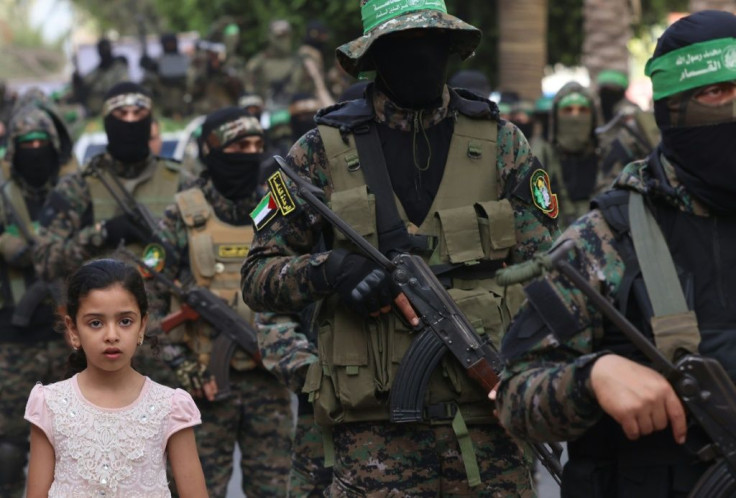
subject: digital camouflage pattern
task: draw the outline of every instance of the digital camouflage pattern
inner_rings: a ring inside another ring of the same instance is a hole
[[[625,108],[619,103],[619,115],[615,119],[619,121],[604,133],[598,135],[599,147],[599,155],[601,159],[601,166],[596,185],[596,194],[610,188],[625,166],[631,162],[646,158],[653,150],[660,139],[653,112],[641,110],[633,104],[624,101]]]
[[[234,446],[237,441],[242,453],[243,491],[250,497],[286,497],[291,455],[291,442],[293,423],[290,391],[272,375],[260,367],[254,369],[252,360],[243,350],[236,350],[229,373],[233,397],[213,403],[195,397],[202,416],[202,424],[194,429],[208,489],[212,496],[225,496],[232,471]],[[167,259],[165,273],[184,281],[191,277],[188,271],[189,245],[185,223],[176,204],[167,207],[160,222],[161,235],[175,254]],[[199,187],[218,219],[228,224],[242,225],[251,223],[249,215],[259,198],[255,192],[250,197],[236,201],[228,200],[216,190],[211,182],[198,178],[187,183],[182,190]],[[212,332],[210,327],[200,321],[187,328],[187,334],[197,334],[196,338],[185,336],[172,339],[180,347],[188,347],[183,354],[192,361],[198,361],[198,355],[189,347],[210,340]],[[155,286],[156,315],[163,316],[171,296],[159,286]]]
[[[42,214],[38,243],[34,252],[34,261],[38,272],[45,280],[52,281],[58,278],[65,278],[86,260],[113,252],[103,246],[104,237],[100,227],[94,225],[93,221],[91,194],[83,171],[63,176],[56,185]],[[154,162],[160,167],[180,168],[176,163],[151,155],[142,162],[134,165],[123,163],[113,158],[107,152],[94,157],[92,161],[104,169],[108,168],[121,178],[132,179]],[[184,183],[190,176],[181,171],[180,176],[180,185]]]
[[[37,382],[47,384],[59,381],[63,379],[70,350],[60,333],[56,340],[33,344],[7,343],[0,342],[0,398],[0,443],[10,443],[19,447],[25,453],[29,448],[30,425],[24,419],[24,410],[30,391]],[[25,476],[22,471],[17,482],[5,485],[0,484],[0,496],[7,498],[20,498],[24,497]],[[0,458],[0,465],[6,465]]]
[[[242,269],[243,294],[254,309],[290,313],[327,296],[329,291],[316,289],[309,277],[311,266],[320,266],[326,259],[329,252],[311,253],[327,223],[299,198],[295,197],[297,209],[286,217],[277,215],[265,228],[256,233],[248,256]],[[534,171],[542,167],[531,155],[527,141],[514,125],[505,121],[499,125],[496,163],[499,173],[498,187],[500,196],[513,192],[508,198],[514,210],[517,245],[512,249],[511,262],[520,262],[530,258],[535,252],[548,248],[558,233],[556,223],[532,205],[529,179]],[[286,158],[287,164],[324,191],[328,202],[332,191],[331,182],[327,175],[327,160],[323,143],[318,130],[313,129],[296,142]],[[374,97],[375,120],[395,129],[412,130],[414,114],[393,104],[386,96],[376,91]],[[445,89],[442,107],[423,112],[423,128],[428,128],[451,115],[449,90]]]
[[[47,112],[32,104],[28,104],[20,108],[14,113],[9,125],[8,134],[8,142],[6,154],[4,159],[7,163],[12,164],[16,146],[15,141],[19,138],[31,132],[41,132],[46,133],[51,144],[58,154],[61,152],[61,139],[56,126],[54,122]]]
[[[515,442],[495,426],[468,426],[483,481],[480,486],[470,487],[455,433],[450,426],[442,425],[351,423],[333,427],[333,436],[336,448],[347,448],[345,452],[336,454],[333,481],[328,495],[337,498],[351,498],[357,496],[407,496],[423,498],[452,497],[530,498],[535,496],[531,485],[530,460]]]
[[[202,155],[206,157],[211,152],[209,151],[223,148],[243,137],[254,135],[263,136],[263,130],[257,118],[249,116],[244,116],[235,120],[229,121],[212,130],[207,137],[203,137],[202,143],[203,145]]]
[[[480,30],[449,14],[436,10],[418,10],[388,20],[378,25],[360,37],[337,48],[337,58],[339,63],[346,72],[357,78],[360,72],[374,70],[375,68],[370,58],[365,57],[376,40],[391,33],[421,28],[431,28],[449,30],[452,36],[451,51],[458,54],[464,60],[471,56],[479,44],[482,36]],[[360,0],[360,8],[370,3],[376,4],[387,3],[383,0]]]
[[[305,382],[308,366],[318,361],[317,347],[302,331],[299,317],[265,312],[256,314],[255,320],[259,334],[258,340],[264,368],[273,374],[294,393],[299,394]],[[290,477],[289,482],[289,496],[298,497],[320,497],[332,481],[332,468],[325,468],[322,431],[315,423],[311,406],[299,408],[292,448]],[[305,396],[300,396],[299,403],[308,402]]]
[[[583,295],[556,272],[550,272],[546,276],[578,325],[578,331],[570,334],[569,338],[562,340],[547,330],[538,337],[521,338],[508,333],[505,338],[502,351],[507,361],[498,392],[497,401],[501,423],[513,435],[539,441],[562,441],[575,439],[592,427],[603,416],[593,394],[586,366],[599,357],[594,345],[603,336],[602,315]],[[593,210],[571,225],[562,235],[560,240],[571,239],[575,241],[578,250],[570,254],[568,261],[603,295],[612,301],[621,284],[625,266],[613,244],[613,234],[598,210]],[[707,209],[692,198],[676,178],[673,167],[663,158],[662,162],[667,179],[675,194],[667,194],[644,160],[627,166],[616,182],[615,188],[634,190],[644,195],[661,198],[684,213],[708,217]],[[519,344],[525,344],[524,352],[509,356],[509,349],[519,350]]]
[[[196,440],[209,494],[214,497],[224,497],[232,474],[234,445],[237,441],[243,455],[240,464],[243,476],[242,489],[249,498],[282,498],[286,496],[290,464],[292,421],[290,393],[284,388],[268,373],[259,369],[244,372],[231,369],[230,380],[234,395],[226,401],[211,403],[202,400],[197,403],[202,415],[202,424],[194,427]]]
[[[302,308],[327,296],[331,291],[316,288],[310,277],[311,267],[321,265],[328,257],[328,252],[312,253],[323,232],[328,229],[327,223],[298,197],[293,196],[298,209],[285,216],[278,214],[255,235],[251,249],[242,269],[243,296],[254,309],[288,313]],[[335,442],[336,465],[331,492],[338,496],[357,496],[362,487],[389,492],[371,480],[384,476],[388,480],[420,474],[422,453],[396,460],[394,451],[404,437],[425,451],[435,437],[447,439],[442,453],[432,449],[434,457],[446,457],[458,466],[455,475],[450,468],[441,468],[443,474],[456,476],[450,489],[467,489],[467,479],[456,437],[450,427],[431,429],[420,424],[393,426],[385,421],[369,425],[372,437],[389,437],[397,439],[390,445],[375,438],[371,444],[377,453],[366,460],[365,435],[354,435],[350,432],[354,424],[336,425]],[[499,172],[498,195],[508,198],[514,211],[517,244],[512,250],[509,261],[524,261],[539,250],[548,248],[557,232],[555,221],[533,207],[529,180],[535,170],[541,169],[541,165],[531,156],[526,140],[515,126],[507,122],[501,122],[498,129],[496,166]],[[517,447],[496,424],[485,426],[470,426],[471,433],[480,437],[480,442],[473,442],[482,468],[481,477],[484,488],[468,491],[471,496],[511,496],[514,492],[506,493],[507,487],[531,495],[529,467],[525,465]],[[286,159],[290,167],[324,191],[328,203],[332,192],[331,180],[328,175],[326,154],[319,131],[315,129],[307,133],[293,146]],[[398,107],[376,90],[372,95],[376,121],[400,130],[413,130],[416,113]],[[426,129],[454,115],[450,90],[445,89],[441,107],[421,112],[422,126]],[[279,334],[285,335],[277,329],[274,333],[275,351],[300,360],[307,344],[300,349],[288,343],[280,347]],[[409,482],[420,482],[423,477],[409,478]],[[437,481],[427,485],[434,486],[433,497],[437,489]],[[507,474],[498,473],[501,466]],[[367,468],[366,462],[374,462]]]

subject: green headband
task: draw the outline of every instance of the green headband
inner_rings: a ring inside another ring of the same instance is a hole
[[[365,34],[377,26],[385,22],[410,12],[422,10],[435,10],[443,13],[447,13],[447,9],[444,0],[372,0],[365,4],[361,9],[362,18]]]
[[[238,25],[233,23],[226,26],[224,30],[224,34],[225,36],[238,35],[240,32]]]
[[[578,92],[574,92],[561,98],[558,104],[558,108],[562,108],[567,107],[573,105],[577,105],[586,107],[590,107],[590,100],[582,94]]]
[[[627,88],[629,84],[628,77],[623,73],[619,71],[613,70],[604,70],[599,73],[597,80],[598,84],[603,85],[610,84],[619,86],[623,88]]]
[[[49,140],[50,138],[49,134],[43,131],[34,131],[27,133],[20,136],[17,139],[18,142],[26,142],[36,140]]]
[[[736,38],[723,38],[714,40],[693,44],[673,51],[659,57],[650,59],[647,63],[645,70],[646,75],[651,77],[654,91],[653,96],[655,101],[691,89],[707,85],[729,81],[736,80]]]

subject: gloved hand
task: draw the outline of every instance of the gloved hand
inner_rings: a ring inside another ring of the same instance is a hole
[[[148,239],[143,232],[133,223],[127,215],[122,214],[109,219],[104,222],[104,228],[106,233],[105,240],[106,247],[117,247],[121,239],[125,240],[126,244],[135,243],[143,243]]]
[[[23,267],[31,264],[31,255],[29,250],[29,246],[23,238],[15,236],[6,232],[0,235],[0,252],[5,262],[14,267]]]
[[[363,316],[373,316],[387,312],[400,291],[386,272],[373,261],[357,253],[350,253],[341,249],[332,251],[325,264],[325,274],[328,282],[339,296],[342,302],[352,310]]]
[[[175,367],[175,373],[183,389],[189,392],[194,398],[202,398],[205,394],[205,386],[213,380],[213,376],[209,372],[206,366],[194,360],[185,359]]]

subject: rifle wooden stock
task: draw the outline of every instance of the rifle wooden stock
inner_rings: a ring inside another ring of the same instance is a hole
[[[169,314],[162,320],[160,325],[162,330],[166,333],[170,332],[174,328],[188,321],[194,321],[201,317],[193,308],[186,304],[182,304],[179,310]]]

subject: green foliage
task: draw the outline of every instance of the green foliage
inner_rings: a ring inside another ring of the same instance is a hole
[[[572,66],[580,64],[580,57],[582,52],[583,36],[583,17],[582,12],[583,0],[549,0],[548,23],[548,64],[561,63],[565,65]]]

